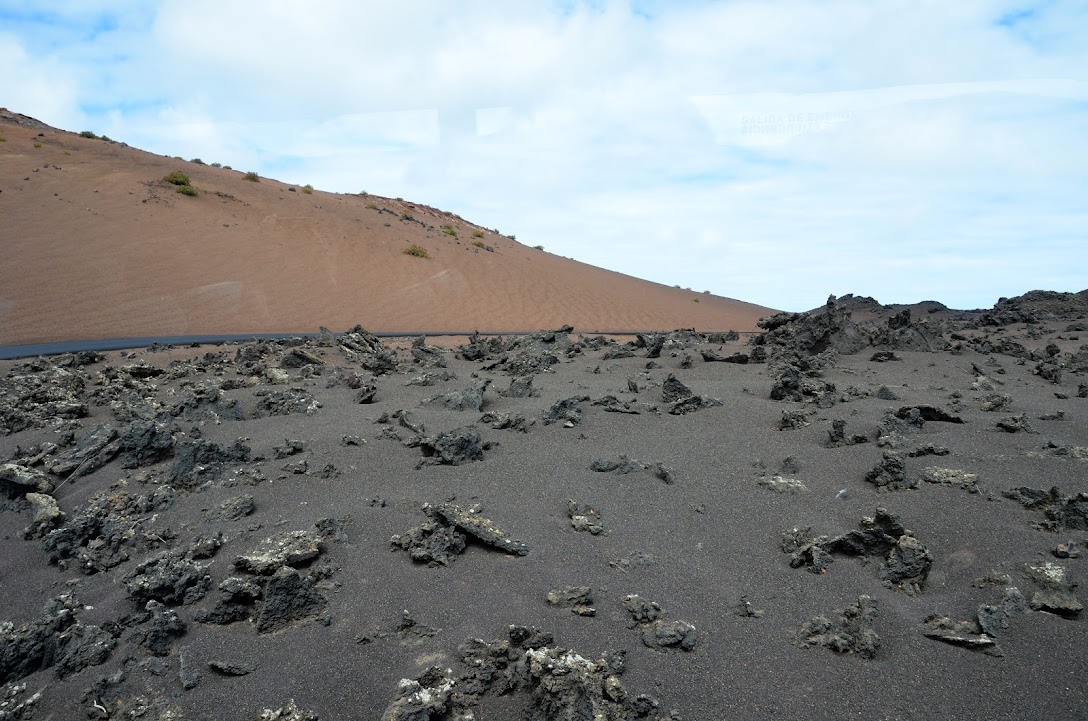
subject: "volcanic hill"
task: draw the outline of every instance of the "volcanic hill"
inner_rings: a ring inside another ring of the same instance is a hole
[[[179,335],[316,332],[321,325],[340,331],[361,323],[371,331],[414,332],[526,331],[571,324],[579,331],[636,331],[693,327],[702,331],[755,330],[755,320],[772,312],[766,307],[646,281],[548,253],[452,214],[400,199],[323,192],[225,168],[151,154],[102,137],[59,130],[26,116],[0,109],[0,215],[3,219],[4,262],[0,266],[0,344]],[[176,185],[164,180],[174,172],[188,177],[189,185]],[[428,257],[405,254],[415,245]]]

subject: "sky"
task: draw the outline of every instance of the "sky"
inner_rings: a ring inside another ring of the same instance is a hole
[[[91,130],[151,152],[213,162],[328,191],[397,197],[441,208],[560,255],[654,281],[794,311],[818,307],[832,294],[855,293],[893,304],[935,299],[955,308],[982,308],[1032,289],[1078,291],[1088,288],[1088,5],[1082,0],[724,0],[536,0],[258,1],[223,0],[0,0],[0,105],[71,131]]]

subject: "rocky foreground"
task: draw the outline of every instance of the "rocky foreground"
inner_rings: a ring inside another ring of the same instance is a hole
[[[816,312],[764,317],[758,334],[671,332],[620,339],[578,335],[571,328],[510,338],[472,337],[454,348],[384,343],[358,326],[345,334],[200,348],[160,347],[105,355],[91,351],[0,365],[0,719],[467,719],[954,718],[1076,718],[1086,706],[1082,574],[1088,536],[1088,344],[1088,295],[1035,292],[977,312],[882,306],[869,299],[833,299]]]

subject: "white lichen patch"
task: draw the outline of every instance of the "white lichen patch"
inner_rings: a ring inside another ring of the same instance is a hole
[[[1059,586],[1064,585],[1068,570],[1064,567],[1054,563],[1048,561],[1029,566],[1029,569],[1037,580]]]
[[[809,489],[804,482],[798,479],[776,475],[769,478],[761,478],[758,482],[759,485],[779,493],[792,494],[806,493]]]
[[[922,470],[922,480],[928,483],[956,486],[972,493],[978,493],[977,480],[977,474],[958,469],[935,467],[928,467]]]

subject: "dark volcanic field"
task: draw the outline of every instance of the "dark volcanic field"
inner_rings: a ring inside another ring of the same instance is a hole
[[[732,339],[683,331],[618,340],[556,332],[437,348],[422,342],[393,349],[359,328],[342,337],[61,356],[0,363],[0,719],[555,719],[1085,719],[1088,632],[1081,608],[1088,520],[1088,297],[1036,292],[976,313],[882,306],[851,296],[808,314],[764,318],[760,337]]]

